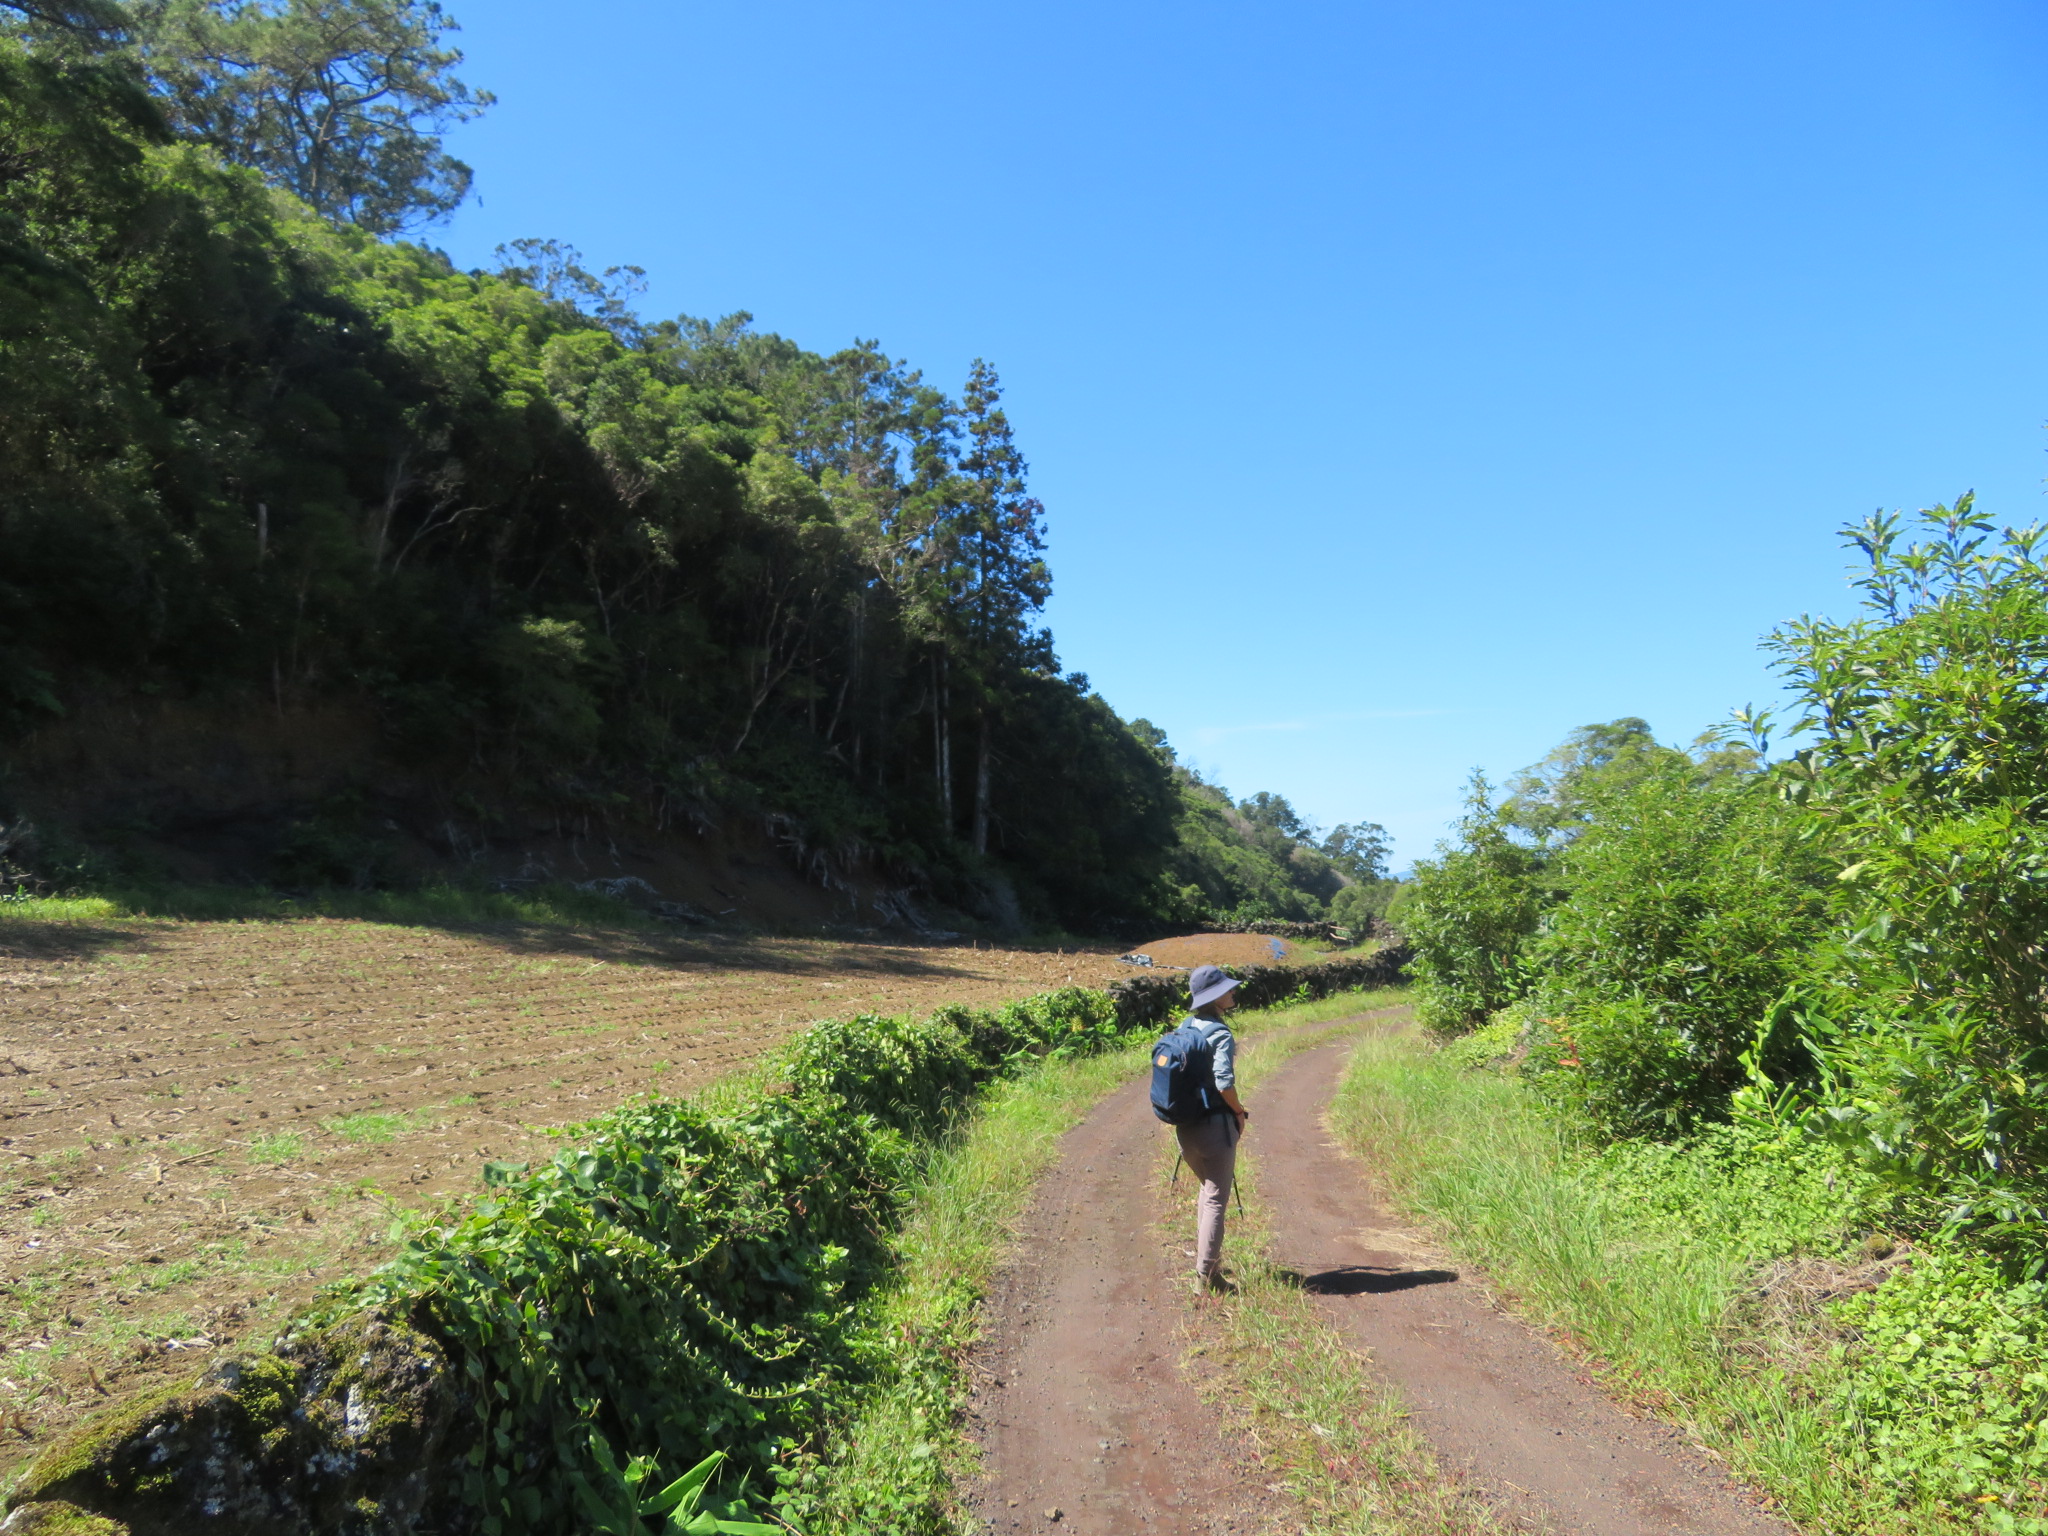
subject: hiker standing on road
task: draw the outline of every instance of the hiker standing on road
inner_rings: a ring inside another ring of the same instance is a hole
[[[1196,1270],[1199,1282],[1211,1292],[1231,1289],[1221,1273],[1221,1258],[1227,1205],[1232,1189],[1236,1148],[1248,1116],[1235,1090],[1235,1039],[1223,1017],[1237,1005],[1237,982],[1212,964],[1195,967],[1189,978],[1193,1014],[1169,1041],[1195,1033],[1207,1047],[1189,1052],[1188,1071],[1194,1102],[1183,1119],[1180,1112],[1169,1116],[1160,1105],[1162,1090],[1155,1085],[1155,1111],[1175,1125],[1181,1155],[1198,1181]],[[1207,1055],[1207,1084],[1200,1083],[1200,1055]]]

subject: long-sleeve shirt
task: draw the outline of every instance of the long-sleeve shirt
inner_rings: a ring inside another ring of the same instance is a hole
[[[1187,1020],[1202,1029],[1209,1041],[1212,1054],[1212,1075],[1214,1084],[1219,1090],[1234,1088],[1235,1080],[1234,1066],[1235,1052],[1234,1035],[1223,1020],[1212,1020],[1196,1015]]]

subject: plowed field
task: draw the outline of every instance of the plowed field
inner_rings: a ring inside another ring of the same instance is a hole
[[[1290,940],[1251,934],[1200,934],[1159,939],[1136,947],[1135,952],[1150,956],[1155,966],[1190,970],[1201,964],[1240,966],[1313,964],[1330,957],[1321,950]]]
[[[0,924],[0,1476],[81,1413],[161,1377],[188,1375],[216,1350],[255,1340],[324,1282],[369,1269],[388,1252],[392,1205],[427,1206],[474,1189],[483,1160],[544,1158],[554,1150],[545,1130],[585,1120],[642,1093],[687,1094],[818,1018],[993,1003],[1070,983],[1099,986],[1134,974],[1108,950],[1092,953],[505,928],[453,930],[310,919],[291,923]]]

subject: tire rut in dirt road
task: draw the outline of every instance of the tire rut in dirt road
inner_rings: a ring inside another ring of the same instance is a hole
[[[1337,1043],[1297,1055],[1259,1086],[1246,1153],[1271,1214],[1276,1261],[1298,1272],[1347,1342],[1370,1350],[1373,1363],[1407,1398],[1414,1424],[1444,1461],[1518,1524],[1580,1536],[1795,1536],[1792,1528],[1760,1512],[1745,1492],[1667,1424],[1635,1418],[1584,1380],[1554,1346],[1490,1307],[1479,1290],[1430,1253],[1371,1192],[1365,1167],[1338,1147],[1323,1122],[1349,1048]]]
[[[988,1474],[969,1494],[969,1505],[993,1532],[1057,1530],[1079,1536],[1124,1536],[1147,1530],[1167,1536],[1257,1532],[1290,1506],[1249,1478],[1250,1464],[1222,1433],[1220,1417],[1177,1370],[1177,1333],[1189,1295],[1191,1260],[1160,1236],[1158,1158],[1165,1130],[1151,1117],[1147,1085],[1141,1080],[1109,1096],[1064,1138],[1061,1160],[1042,1183],[1025,1217],[1017,1255],[999,1277],[989,1300],[970,1413]]]

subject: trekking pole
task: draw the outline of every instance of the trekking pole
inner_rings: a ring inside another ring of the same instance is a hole
[[[1242,1219],[1244,1212],[1240,1182],[1233,1176],[1233,1193],[1235,1197],[1238,1211]],[[1240,1140],[1242,1133],[1242,1121],[1238,1121],[1238,1132]]]
[[[1169,1188],[1177,1188],[1177,1180],[1184,1154],[1177,1150],[1175,1163],[1172,1170],[1169,1183]]]

